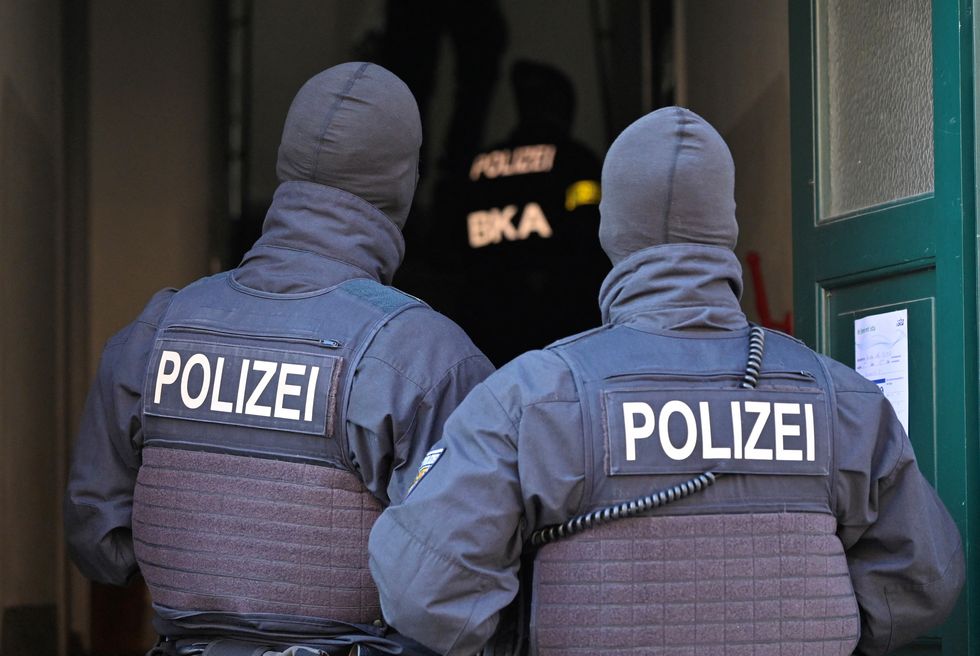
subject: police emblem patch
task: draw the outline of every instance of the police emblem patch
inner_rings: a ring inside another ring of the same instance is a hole
[[[429,451],[424,457],[412,484],[404,496],[407,498],[425,476],[438,461],[445,451],[445,448],[437,448]]]

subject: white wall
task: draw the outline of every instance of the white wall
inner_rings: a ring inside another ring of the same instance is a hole
[[[687,105],[715,126],[728,143],[736,165],[736,197],[740,234],[736,251],[743,264],[746,287],[742,304],[750,318],[757,321],[755,296],[744,254],[754,250],[760,254],[768,299],[773,317],[779,319],[792,308],[792,273],[789,118],[788,33],[787,3],[783,0],[677,0],[678,28],[682,30],[680,45]]]

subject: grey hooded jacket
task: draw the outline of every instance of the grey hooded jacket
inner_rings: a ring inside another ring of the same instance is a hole
[[[622,520],[541,549],[533,566],[531,653],[562,654],[575,648],[629,654],[694,654],[706,648],[743,648],[766,654],[785,645],[804,653],[883,654],[942,622],[954,605],[965,576],[960,534],[943,505],[917,468],[911,445],[890,405],[874,384],[787,336],[770,332],[758,390],[737,390],[748,352],[748,324],[738,305],[742,273],[734,253],[731,157],[712,129],[692,114],[671,109],[633,125],[610,151],[603,173],[603,245],[615,263],[599,295],[604,326],[518,357],[481,383],[454,412],[404,502],[381,513],[368,546],[385,617],[393,626],[443,654],[472,655],[495,634],[503,610],[519,593],[521,558],[534,531],[591,510],[632,499],[680,482],[707,468],[725,473],[713,487],[643,517]],[[666,399],[674,400],[672,419],[665,422]],[[647,407],[649,420],[627,411]],[[748,420],[748,407],[767,418]]]
[[[345,504],[355,503],[354,522],[401,498],[415,473],[414,467],[456,406],[493,368],[456,325],[424,304],[388,286],[405,250],[401,230],[415,188],[419,116],[406,86],[382,68],[365,64],[346,64],[319,74],[300,92],[287,120],[278,187],[259,239],[236,269],[177,291],[169,288],[154,295],[138,318],[108,341],[88,398],[74,450],[65,506],[65,527],[71,555],[85,575],[99,582],[123,584],[148,563],[164,572],[152,574],[159,592],[184,601],[203,575],[218,574],[211,549],[232,549],[251,540],[262,557],[282,559],[281,568],[303,561],[295,576],[321,588],[329,563],[316,558],[357,557],[364,544],[332,544],[326,557],[313,552],[319,530],[334,530]],[[313,608],[311,590],[262,584],[254,567],[221,576],[238,580],[259,598],[163,605],[154,597],[161,634],[237,630],[320,636],[352,632],[350,621],[332,624],[330,604]],[[214,393],[207,400],[190,398],[202,383],[185,373],[179,381],[158,354],[186,343],[199,351],[222,356],[215,368]],[[296,364],[280,367],[277,381],[265,384],[265,397],[243,395],[249,359],[273,359],[288,352]],[[187,535],[194,548],[180,548],[175,519],[208,497],[201,518],[211,517],[218,541]],[[309,140],[306,159],[298,151],[295,131],[315,121],[321,141]],[[370,191],[342,178],[360,167],[366,171]],[[355,336],[341,362],[332,356],[347,346],[324,339],[343,334]],[[184,392],[183,411],[159,410],[171,393],[178,401]],[[173,338],[162,334],[174,322],[194,324]],[[292,334],[304,329],[321,330],[312,344]],[[319,162],[320,169],[289,169],[285,162]],[[323,379],[304,388],[316,362]],[[134,528],[134,490],[137,509],[146,523]],[[366,124],[380,136],[359,141]],[[242,368],[241,383],[231,380],[233,364]],[[261,498],[269,493],[276,508],[261,508]],[[347,166],[341,166],[343,150],[355,150]],[[225,385],[220,390],[216,371],[225,367]],[[288,428],[290,417],[314,419]],[[372,202],[330,181],[372,196]],[[145,449],[147,437],[166,448]],[[179,595],[159,582],[184,586]],[[148,452],[153,451],[152,467],[144,467]],[[189,553],[197,564],[180,564]],[[226,407],[223,416],[204,414]],[[324,97],[306,106],[311,94]],[[335,181],[328,172],[343,169]],[[250,617],[234,610],[249,607]]]

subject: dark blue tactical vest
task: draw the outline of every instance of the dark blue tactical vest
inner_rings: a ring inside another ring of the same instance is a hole
[[[314,293],[272,294],[243,287],[225,272],[197,282],[178,292],[161,322],[150,358],[143,393],[142,463],[134,496],[133,533],[137,559],[155,604],[181,612],[282,616],[367,624],[380,617],[377,593],[368,571],[366,547],[369,531],[382,506],[365,490],[348,457],[345,414],[356,364],[378,330],[394,315],[420,302],[371,280],[357,279]]]
[[[710,647],[722,652],[741,646],[749,653],[780,653],[787,645],[801,653],[851,654],[859,634],[858,612],[833,514],[832,477],[836,428],[833,390],[822,364],[807,347],[781,334],[768,332],[761,375],[756,389],[740,389],[748,352],[748,332],[654,334],[614,325],[553,346],[574,373],[582,405],[586,460],[586,488],[580,513],[639,498],[709,471],[724,474],[715,485],[645,516],[617,520],[542,547],[535,559],[530,637],[533,654],[562,654],[574,647],[623,654],[679,654]]]

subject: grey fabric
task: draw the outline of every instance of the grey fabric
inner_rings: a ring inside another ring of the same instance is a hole
[[[422,137],[421,124],[417,104],[410,90],[397,76],[380,66],[362,62],[348,62],[325,70],[307,81],[294,98],[286,118],[278,155],[277,174],[280,181],[307,181],[340,189],[360,197],[380,210],[401,229],[407,218],[418,179],[418,160]]]
[[[697,330],[713,329],[738,330],[748,326],[738,301],[742,291],[742,272],[740,264],[733,252],[724,248],[694,244],[667,245],[650,247],[632,254],[613,267],[600,289],[599,302],[603,323],[631,324],[633,316],[637,316],[644,329],[683,330],[689,328]],[[661,306],[656,313],[648,313],[648,298],[654,294]]]
[[[736,237],[731,156],[713,128],[685,109],[669,108],[644,117],[625,131],[610,150],[603,173],[602,244],[615,264],[600,292],[604,325],[516,358],[476,387],[445,424],[440,457],[401,505],[388,507],[374,525],[369,543],[370,564],[388,623],[444,655],[470,655],[488,643],[497,629],[502,611],[518,594],[520,564],[531,532],[598,508],[636,498],[687,480],[688,454],[658,458],[673,437],[666,401],[659,405],[660,423],[645,419],[642,429],[627,435],[626,399],[667,399],[669,390],[686,399],[736,397],[748,353],[748,327],[738,304],[740,270],[731,251]],[[891,406],[874,383],[787,336],[769,330],[755,402],[776,417],[812,406],[813,422],[789,424],[749,469],[725,466],[745,459],[734,449],[709,455],[706,425],[712,425],[701,404],[701,430],[691,408],[683,443],[703,448],[699,465],[711,457],[725,473],[715,485],[656,511],[657,518],[677,533],[715,526],[751,526],[751,537],[722,538],[723,549],[750,550],[752,560],[773,557],[773,535],[779,533],[779,574],[798,571],[791,553],[817,545],[815,589],[786,584],[793,603],[778,607],[778,621],[797,622],[801,613],[824,620],[810,629],[814,638],[829,638],[815,653],[840,653],[853,644],[855,606],[860,614],[859,654],[885,654],[944,621],[964,583],[964,558],[957,526],[919,470],[908,439]],[[647,571],[637,578],[665,584],[664,594],[636,604],[669,602],[673,583],[696,614],[686,630],[697,645],[718,644],[711,617],[698,616],[699,605],[719,602],[738,609],[741,583],[714,590],[690,587],[699,574],[687,563],[678,582]],[[656,653],[657,637],[641,635],[648,622],[614,608],[608,615],[574,614],[573,622],[592,622],[602,636],[616,637],[619,626],[641,653]],[[629,530],[612,524],[585,539],[600,538],[598,559],[583,575],[626,576],[624,569],[659,559],[656,549],[622,559],[617,543],[602,552],[602,533]],[[725,638],[724,653],[805,653],[796,634],[754,636],[771,643],[747,650]],[[785,515],[795,522],[800,513],[819,518],[820,531],[796,546],[792,528],[779,525]],[[811,436],[815,457],[800,468],[787,466],[781,448],[810,448]],[[630,451],[628,444],[651,437],[655,427],[663,450]],[[753,569],[751,594],[763,593],[774,571]],[[740,402],[733,400],[729,434],[713,436],[734,445]],[[832,579],[833,604],[819,608],[819,588]],[[678,541],[678,549],[697,556],[701,545],[696,538]],[[595,641],[589,651],[631,653],[605,641]],[[579,544],[558,544],[542,553],[543,562]],[[567,635],[540,635],[545,644],[570,646]],[[767,434],[766,419],[752,429],[759,441]],[[685,647],[670,654],[701,654],[702,647]],[[572,578],[578,566],[550,573]],[[554,596],[537,598],[547,607],[558,602]],[[563,603],[585,588],[571,594],[556,593]],[[846,563],[853,597],[842,575]],[[734,558],[734,573],[747,562]],[[807,624],[795,624],[807,639]]]
[[[399,229],[385,218],[384,214],[361,198],[342,190],[309,182],[294,181],[281,184],[274,194],[272,204],[264,220],[262,235],[245,255],[240,267],[234,271],[236,279],[246,286],[276,293],[301,293],[326,288],[350,278],[368,278],[389,285],[403,259],[405,248],[404,239]],[[325,268],[323,258],[331,259],[333,265]]]
[[[202,653],[202,656],[263,656],[269,648],[268,646],[257,645],[253,643],[243,642],[231,640],[218,640],[209,644]]]
[[[660,244],[693,243],[719,246],[731,250],[737,241],[738,229],[735,216],[734,185],[734,165],[728,147],[712,126],[690,110],[678,107],[667,107],[651,113],[636,121],[619,135],[607,153],[602,169],[599,237],[604,250],[614,265],[636,251]]]
[[[520,559],[530,532],[608,503],[621,501],[685,480],[688,476],[612,476],[597,501],[595,483],[607,470],[601,447],[590,440],[594,404],[570,368],[565,352],[573,345],[594,365],[606,364],[620,372],[614,377],[626,386],[637,373],[670,372],[684,385],[738,385],[746,360],[748,329],[729,285],[714,282],[705,296],[702,281],[723,281],[733,271],[714,258],[691,257],[692,248],[720,251],[720,247],[669,244],[647,249],[612,272],[604,288],[606,325],[517,358],[478,385],[447,421],[442,440],[434,446],[446,451],[402,504],[387,508],[375,524],[369,544],[371,570],[378,586],[384,617],[396,628],[443,654],[469,656],[489,641],[497,628],[501,612],[518,592]],[[791,385],[819,385],[828,399],[834,428],[831,468],[826,476],[726,475],[708,490],[665,507],[662,515],[810,512],[834,517],[861,619],[860,654],[884,654],[943,621],[955,603],[964,580],[964,560],[958,530],[936,494],[918,470],[909,441],[891,406],[876,386],[848,368],[811,352],[793,339],[769,331],[762,378],[778,388],[793,371],[796,353],[808,353],[812,376],[790,376]],[[686,262],[686,269],[664,288],[650,278],[661,262]],[[730,300],[717,291],[729,287]],[[620,497],[610,500],[618,485]]]
[[[382,507],[352,473],[334,468],[249,457],[166,448],[146,448],[135,488],[133,522],[136,557],[155,603],[175,608],[242,613],[274,613],[368,624],[380,618],[376,589],[369,574],[363,544]]]
[[[756,655],[793,653],[850,656],[858,640],[860,623],[842,546],[835,534],[836,520],[830,515],[811,513],[763,513],[635,518],[617,521],[543,547],[535,558],[531,639],[539,656],[571,654],[615,653],[622,656],[695,654],[714,650],[718,653]]]
[[[342,423],[334,432],[345,435],[339,461],[382,505],[400,501],[416,474],[416,465],[434,441],[451,410],[494,368],[457,326],[426,305],[412,301],[410,307],[384,319],[383,325],[373,326],[369,342],[344,356],[351,378]],[[282,183],[274,196],[262,236],[236,269],[222,278],[239,293],[259,303],[247,311],[259,337],[263,326],[289,324],[292,300],[333,293],[374,310],[372,322],[383,317],[377,301],[391,309],[409,297],[393,289],[378,290],[396,271],[404,249],[400,231],[379,208],[349,191],[301,179]],[[123,584],[138,571],[133,542],[132,502],[144,452],[144,382],[157,335],[177,291],[169,288],[154,295],[139,316],[106,343],[87,401],[74,448],[64,509],[66,536],[72,558],[86,576],[104,583]],[[338,620],[291,617],[286,607],[297,602],[284,595],[277,622],[269,615],[214,611],[202,625],[193,609],[156,605],[157,621],[169,633],[274,635],[361,636],[364,631]],[[296,557],[317,559],[338,535],[323,527],[302,525],[300,507],[251,505],[256,512],[288,517],[293,523],[293,538],[310,546]],[[226,535],[257,535],[256,539],[276,542],[282,537],[273,524],[213,515],[212,527]],[[360,328],[343,323],[354,319],[343,312],[321,318],[348,336]],[[177,529],[185,518],[174,508],[158,508],[161,524]],[[205,298],[201,313],[238,319],[234,309],[210,307]],[[160,526],[153,529],[153,543],[167,535]],[[261,483],[254,489],[272,493],[277,486]],[[354,289],[358,294],[345,293],[342,285],[355,280]],[[196,500],[185,494],[179,498],[191,505]]]

